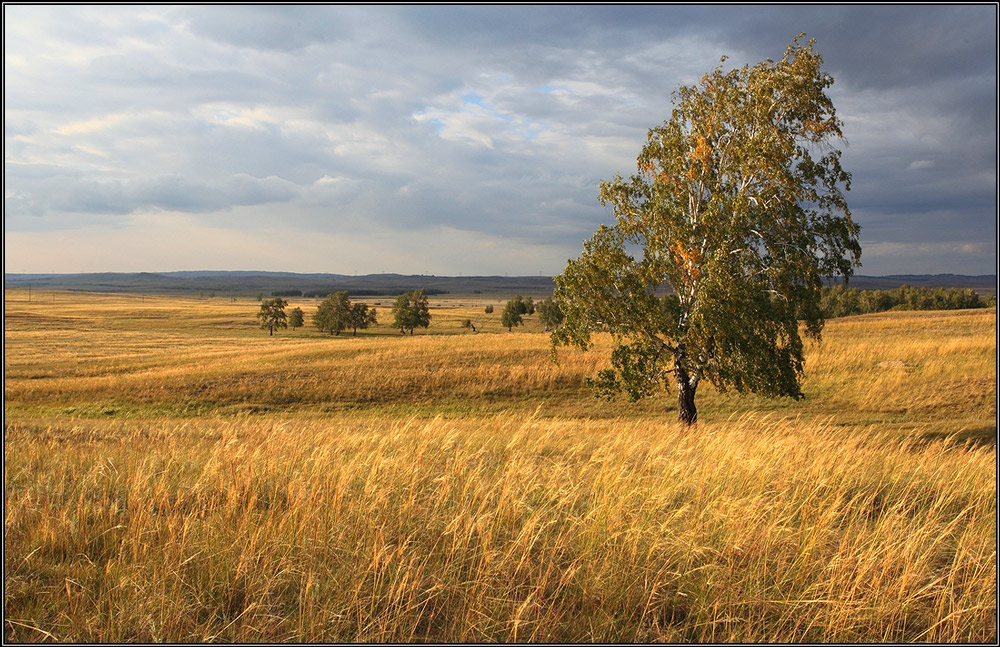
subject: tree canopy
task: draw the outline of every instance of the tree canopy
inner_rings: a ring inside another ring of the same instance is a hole
[[[536,309],[539,315],[539,320],[545,327],[548,330],[558,327],[563,321],[563,314],[558,303],[550,298],[546,298],[545,300],[538,303]]]
[[[375,308],[362,303],[355,303],[351,305],[349,313],[349,324],[353,331],[355,337],[358,329],[365,329],[377,324],[377,312]]]
[[[392,313],[394,318],[393,326],[399,328],[403,334],[408,330],[412,336],[415,328],[419,327],[428,328],[431,316],[429,312],[428,300],[423,289],[398,296],[393,306]]]
[[[260,322],[260,327],[264,329],[269,329],[269,334],[273,336],[274,328],[287,328],[287,315],[284,310],[288,302],[280,298],[261,300],[260,309],[256,315]]]
[[[300,307],[295,307],[288,311],[288,325],[294,330],[295,328],[303,326],[304,322],[304,313]]]
[[[637,160],[638,173],[625,180],[619,176],[601,185],[600,201],[613,208],[615,224],[600,228],[556,280],[556,296],[565,315],[565,324],[553,332],[553,343],[589,348],[591,331],[608,330],[617,340],[609,369],[600,372],[593,384],[607,397],[623,391],[636,400],[674,382],[678,390],[678,418],[688,424],[696,422],[695,391],[704,377],[723,390],[800,398],[804,354],[796,314],[804,319],[806,333],[819,338],[823,325],[819,296],[824,277],[851,276],[860,259],[859,228],[852,220],[845,197],[851,177],[840,165],[841,153],[831,143],[843,137],[842,124],[826,91],[834,79],[821,70],[822,58],[798,36],[781,59],[725,71],[719,65],[695,86],[683,86],[673,93],[674,108],[669,119],[651,130]]]
[[[526,312],[525,306],[519,295],[516,299],[508,301],[504,309],[501,314],[501,325],[508,328],[510,332],[514,326],[522,325],[522,314]]]
[[[351,304],[349,300],[347,291],[340,291],[328,295],[324,301],[320,303],[312,318],[314,326],[321,332],[328,332],[333,335],[338,335],[351,325]]]

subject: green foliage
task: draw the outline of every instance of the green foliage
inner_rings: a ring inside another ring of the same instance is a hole
[[[484,311],[487,314],[492,314],[494,311],[494,307],[491,303],[490,305],[485,306]]]
[[[351,305],[349,313],[349,324],[353,331],[355,337],[358,329],[366,329],[373,325],[377,324],[377,313],[375,308],[369,308],[366,304],[356,303]]]
[[[824,318],[833,318],[895,310],[950,310],[983,308],[995,305],[995,297],[982,297],[972,289],[912,287],[907,285],[889,290],[861,290],[838,285],[823,287],[820,308]]]
[[[338,335],[351,325],[351,304],[346,291],[340,291],[329,295],[319,306],[312,319],[314,325],[320,332],[328,332],[333,335]]]
[[[535,313],[535,305],[532,297],[524,298],[520,295],[516,295],[513,299],[509,301],[507,305],[513,308],[516,313],[520,315],[530,315]]]
[[[416,290],[399,296],[394,303],[392,313],[394,318],[392,326],[400,328],[401,334],[408,330],[412,335],[415,328],[420,327],[425,328],[429,327],[431,316],[429,312],[428,301],[424,289]]]
[[[540,322],[544,325],[546,330],[557,328],[563,322],[564,316],[559,304],[550,298],[548,298],[537,304],[536,309],[539,315]]]
[[[522,317],[526,315],[534,314],[535,310],[535,305],[532,297],[524,298],[520,295],[517,295],[507,303],[501,315],[501,324],[506,327],[510,332],[514,326],[523,325],[523,321]]]
[[[522,325],[522,315],[524,311],[524,304],[519,295],[516,299],[508,301],[504,309],[501,314],[501,325],[508,328],[510,332],[514,326]]]
[[[295,307],[290,310],[288,314],[288,324],[293,330],[304,325],[304,313],[300,307]]]
[[[287,328],[287,316],[284,309],[287,305],[286,301],[280,298],[261,300],[261,305],[257,317],[260,321],[260,327],[263,329],[269,329],[269,334],[272,336],[275,328]]]
[[[653,394],[661,384],[665,387],[670,376],[660,360],[663,348],[647,342],[639,341],[631,344],[621,344],[613,350],[611,358],[612,368],[599,371],[597,379],[586,378],[585,382],[595,390],[595,394],[601,398],[611,400],[622,391],[626,393],[628,400],[633,402]]]
[[[850,276],[860,259],[859,228],[852,220],[842,190],[849,190],[850,176],[840,166],[840,153],[830,142],[842,136],[840,121],[825,91],[834,80],[821,70],[821,56],[794,39],[779,62],[767,61],[725,72],[719,66],[694,86],[682,86],[673,95],[675,107],[669,120],[651,130],[637,161],[639,174],[602,183],[600,200],[614,209],[615,225],[601,227],[556,280],[556,294],[566,322],[552,334],[553,347],[563,344],[589,348],[591,331],[607,330],[619,341],[610,367],[594,383],[604,395],[625,391],[631,399],[648,395],[672,376],[678,388],[679,418],[688,423],[695,422],[694,393],[704,377],[723,390],[799,398],[804,354],[796,314],[805,319],[807,334],[819,337],[823,324],[820,300],[823,277]]]

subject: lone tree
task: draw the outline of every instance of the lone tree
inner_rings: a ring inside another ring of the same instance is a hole
[[[353,331],[353,336],[356,336],[358,328],[365,329],[377,324],[377,312],[374,307],[370,308],[367,304],[357,303],[351,305],[349,312],[349,324]]]
[[[525,312],[523,303],[519,295],[516,299],[508,301],[504,309],[501,314],[501,325],[508,328],[508,331],[512,331],[512,328],[522,324],[522,314]]]
[[[304,313],[300,307],[294,307],[288,313],[288,324],[293,330],[298,327],[302,327],[304,323]]]
[[[619,176],[601,185],[600,202],[613,207],[615,224],[602,226],[556,280],[556,296],[565,315],[565,324],[552,333],[553,351],[558,344],[589,348],[591,331],[606,330],[617,340],[609,369],[600,371],[593,383],[599,396],[611,397],[624,390],[632,401],[675,382],[678,392],[678,419],[688,425],[696,422],[695,392],[704,377],[722,390],[802,398],[803,348],[796,314],[804,319],[806,334],[819,339],[824,321],[819,307],[823,277],[851,276],[860,259],[859,228],[852,220],[843,192],[849,190],[850,175],[841,168],[840,153],[830,142],[842,137],[842,125],[825,90],[833,83],[812,43],[800,45],[801,33],[788,47],[782,59],[724,72],[719,65],[696,86],[681,86],[673,95],[675,107],[669,120],[651,130],[637,161],[638,173],[626,181]],[[642,249],[633,258],[628,249]]]
[[[394,318],[393,326],[399,328],[404,335],[407,329],[411,335],[416,327],[429,328],[431,315],[429,313],[428,301],[423,289],[401,295],[394,302],[392,313]]]
[[[275,328],[287,328],[287,316],[284,310],[288,302],[280,298],[269,299],[262,300],[259,312],[257,314],[262,329],[269,329],[271,337]]]
[[[341,291],[328,295],[324,301],[320,303],[312,319],[314,325],[320,332],[328,332],[333,335],[338,335],[351,325],[351,306],[347,291]]]

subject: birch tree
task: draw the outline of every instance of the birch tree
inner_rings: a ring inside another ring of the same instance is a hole
[[[801,45],[802,34],[791,42],[780,61],[769,60],[725,72],[721,64],[692,86],[682,86],[673,93],[673,113],[662,125],[652,128],[636,162],[638,172],[625,181],[620,175],[600,186],[600,201],[613,209],[615,224],[601,227],[556,280],[556,296],[566,317],[563,325],[552,333],[553,352],[558,344],[590,348],[592,331],[609,331],[616,341],[609,366],[590,381],[601,395],[609,397],[624,392],[632,401],[673,385],[677,389],[679,421],[691,425],[698,419],[694,396],[701,381],[706,378],[722,391],[802,398],[803,346],[797,314],[804,318],[803,333],[819,339],[824,323],[818,303],[824,277],[850,277],[860,260],[859,227],[852,219],[845,197],[852,177],[841,167],[841,152],[832,145],[843,138],[842,124],[826,91],[833,84],[812,41]]]

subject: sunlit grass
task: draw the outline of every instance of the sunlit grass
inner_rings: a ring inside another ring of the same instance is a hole
[[[598,403],[582,385],[611,351],[607,338],[590,354],[562,350],[555,365],[537,320],[519,334],[462,332],[460,320],[481,309],[478,303],[431,310],[439,333],[404,337],[387,327],[337,339],[302,329],[270,337],[255,326],[255,302],[64,294],[30,304],[8,291],[5,312],[5,639],[9,641],[326,642],[370,641],[985,642],[996,641],[995,311],[877,315],[830,321],[822,344],[808,346],[806,400],[798,403],[699,392],[700,424],[690,431],[677,426],[671,395],[639,405]]]
[[[849,435],[822,421],[796,425],[754,415],[702,426],[694,433],[653,422],[543,420],[510,416],[464,421],[372,418],[358,415],[329,422],[240,418],[138,425],[83,422],[58,428],[15,424],[7,427],[7,617],[64,639],[108,641],[388,641],[426,639],[464,641],[865,641],[872,640],[985,641],[995,634],[995,450],[939,441],[924,445],[877,433]],[[10,639],[39,638],[21,625],[7,624]]]

